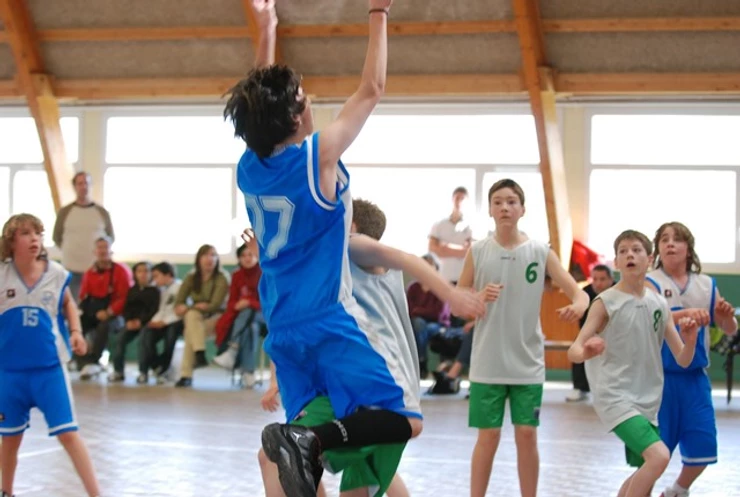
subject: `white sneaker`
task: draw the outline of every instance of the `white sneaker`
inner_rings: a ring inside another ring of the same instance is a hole
[[[228,370],[232,370],[236,364],[237,354],[237,349],[233,347],[229,347],[227,350],[213,359],[213,363],[223,368]]]
[[[579,402],[584,401],[588,399],[588,393],[575,389],[565,398],[566,402]]]
[[[245,372],[243,373],[242,374],[242,386],[245,388],[250,388],[250,389],[254,387],[256,383],[255,375],[253,373]]]
[[[661,495],[661,497],[689,497],[689,491],[684,489],[676,490],[673,485],[666,488]]]
[[[80,372],[80,380],[88,380],[96,376],[101,373],[102,369],[99,364],[86,364]]]

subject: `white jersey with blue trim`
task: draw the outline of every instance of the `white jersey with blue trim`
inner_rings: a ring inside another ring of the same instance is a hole
[[[68,336],[62,312],[64,292],[69,283],[70,273],[59,264],[49,260],[46,270],[33,288],[26,285],[13,262],[0,262],[0,370],[22,370],[51,367],[68,362],[70,355]]]
[[[705,309],[709,312],[712,325],[714,321],[714,311],[716,291],[715,279],[707,275],[692,272],[688,272],[688,281],[685,288],[680,288],[672,278],[662,269],[657,269],[647,274],[647,279],[666,300],[672,311],[693,308]],[[662,355],[665,370],[671,372],[684,372],[707,368],[709,364],[710,336],[708,327],[702,327],[699,331],[694,358],[688,368],[681,368],[666,345],[663,348]]]
[[[259,245],[262,274],[259,285],[260,299],[265,319],[269,329],[301,322],[323,313],[341,303],[348,307],[356,306],[353,297],[348,255],[348,240],[352,217],[352,203],[349,188],[349,175],[340,160],[337,167],[336,200],[329,200],[322,195],[319,185],[319,158],[318,133],[306,138],[302,143],[290,145],[277,151],[271,157],[261,158],[249,149],[244,153],[237,167],[237,184],[244,195],[249,219]]]

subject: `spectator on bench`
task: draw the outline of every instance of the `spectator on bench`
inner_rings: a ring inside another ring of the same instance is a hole
[[[152,278],[160,293],[158,310],[141,332],[139,352],[139,375],[136,383],[143,384],[148,382],[148,374],[151,369],[156,376],[157,384],[163,384],[168,381],[172,358],[178,337],[183,333],[183,321],[175,312],[175,303],[181,284],[181,280],[177,279],[175,268],[169,262],[162,262],[152,267]],[[160,341],[164,341],[164,346],[161,355],[157,351],[157,345]]]
[[[213,360],[215,364],[231,371],[238,364],[241,370],[243,387],[252,388],[256,382],[254,376],[260,337],[260,330],[265,324],[261,311],[258,290],[258,285],[262,272],[258,263],[257,241],[252,238],[248,243],[240,246],[237,251],[239,266],[233,273],[225,312],[219,319],[216,325],[216,344],[228,343],[227,349]]]
[[[185,345],[181,368],[181,376],[175,387],[192,387],[192,377],[194,369],[207,366],[208,362],[205,355],[206,336],[214,333],[216,323],[222,313],[229,286],[228,277],[220,268],[219,256],[214,247],[206,244],[200,247],[196,255],[194,271],[187,275],[182,284],[177,296],[175,310],[178,316],[182,316],[184,321],[184,333]]]
[[[122,382],[126,379],[124,369],[126,348],[130,342],[136,338],[156,313],[159,306],[160,295],[158,289],[151,285],[152,279],[150,266],[149,262],[138,262],[133,268],[135,283],[129,290],[123,312],[123,317],[125,322],[124,329],[119,333],[113,357],[114,372],[108,377],[110,382]]]
[[[106,237],[100,237],[95,242],[95,264],[83,274],[80,295],[80,304],[83,333],[90,343],[87,355],[74,357],[82,380],[88,380],[102,371],[99,361],[108,343],[109,335],[122,328],[123,324],[122,313],[129,289],[132,285],[132,274],[129,266],[112,261],[111,240]]]

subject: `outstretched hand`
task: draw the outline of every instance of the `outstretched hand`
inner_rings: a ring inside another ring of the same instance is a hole
[[[688,317],[684,317],[679,320],[678,324],[680,331],[681,336],[684,342],[685,343],[696,342],[700,325],[692,318]]]
[[[557,309],[556,311],[560,319],[566,322],[577,322],[583,315],[585,311],[579,308],[579,306],[575,304],[571,304]]]
[[[590,338],[583,344],[583,349],[584,361],[594,357],[602,354],[605,350],[605,341],[601,337],[595,336]]]
[[[384,9],[389,10],[393,2],[393,0],[369,0],[369,8],[372,9]]]
[[[252,5],[258,25],[261,29],[268,28],[272,28],[276,26],[278,21],[275,6],[275,0],[252,0]]]
[[[469,289],[454,288],[452,294],[448,300],[450,307],[450,312],[454,315],[469,318],[477,318],[481,317],[485,314],[486,308],[484,301],[481,295]]]
[[[262,408],[267,411],[271,412],[275,412],[278,408],[280,404],[278,396],[279,396],[279,390],[277,385],[271,385],[263,395],[260,401]]]

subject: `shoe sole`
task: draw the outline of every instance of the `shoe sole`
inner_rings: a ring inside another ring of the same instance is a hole
[[[265,427],[262,433],[262,446],[269,460],[277,464],[280,483],[286,496],[295,497],[313,497],[317,495],[314,485],[300,476],[303,472],[298,454],[300,450],[292,441],[283,436],[280,424],[274,423]]]

